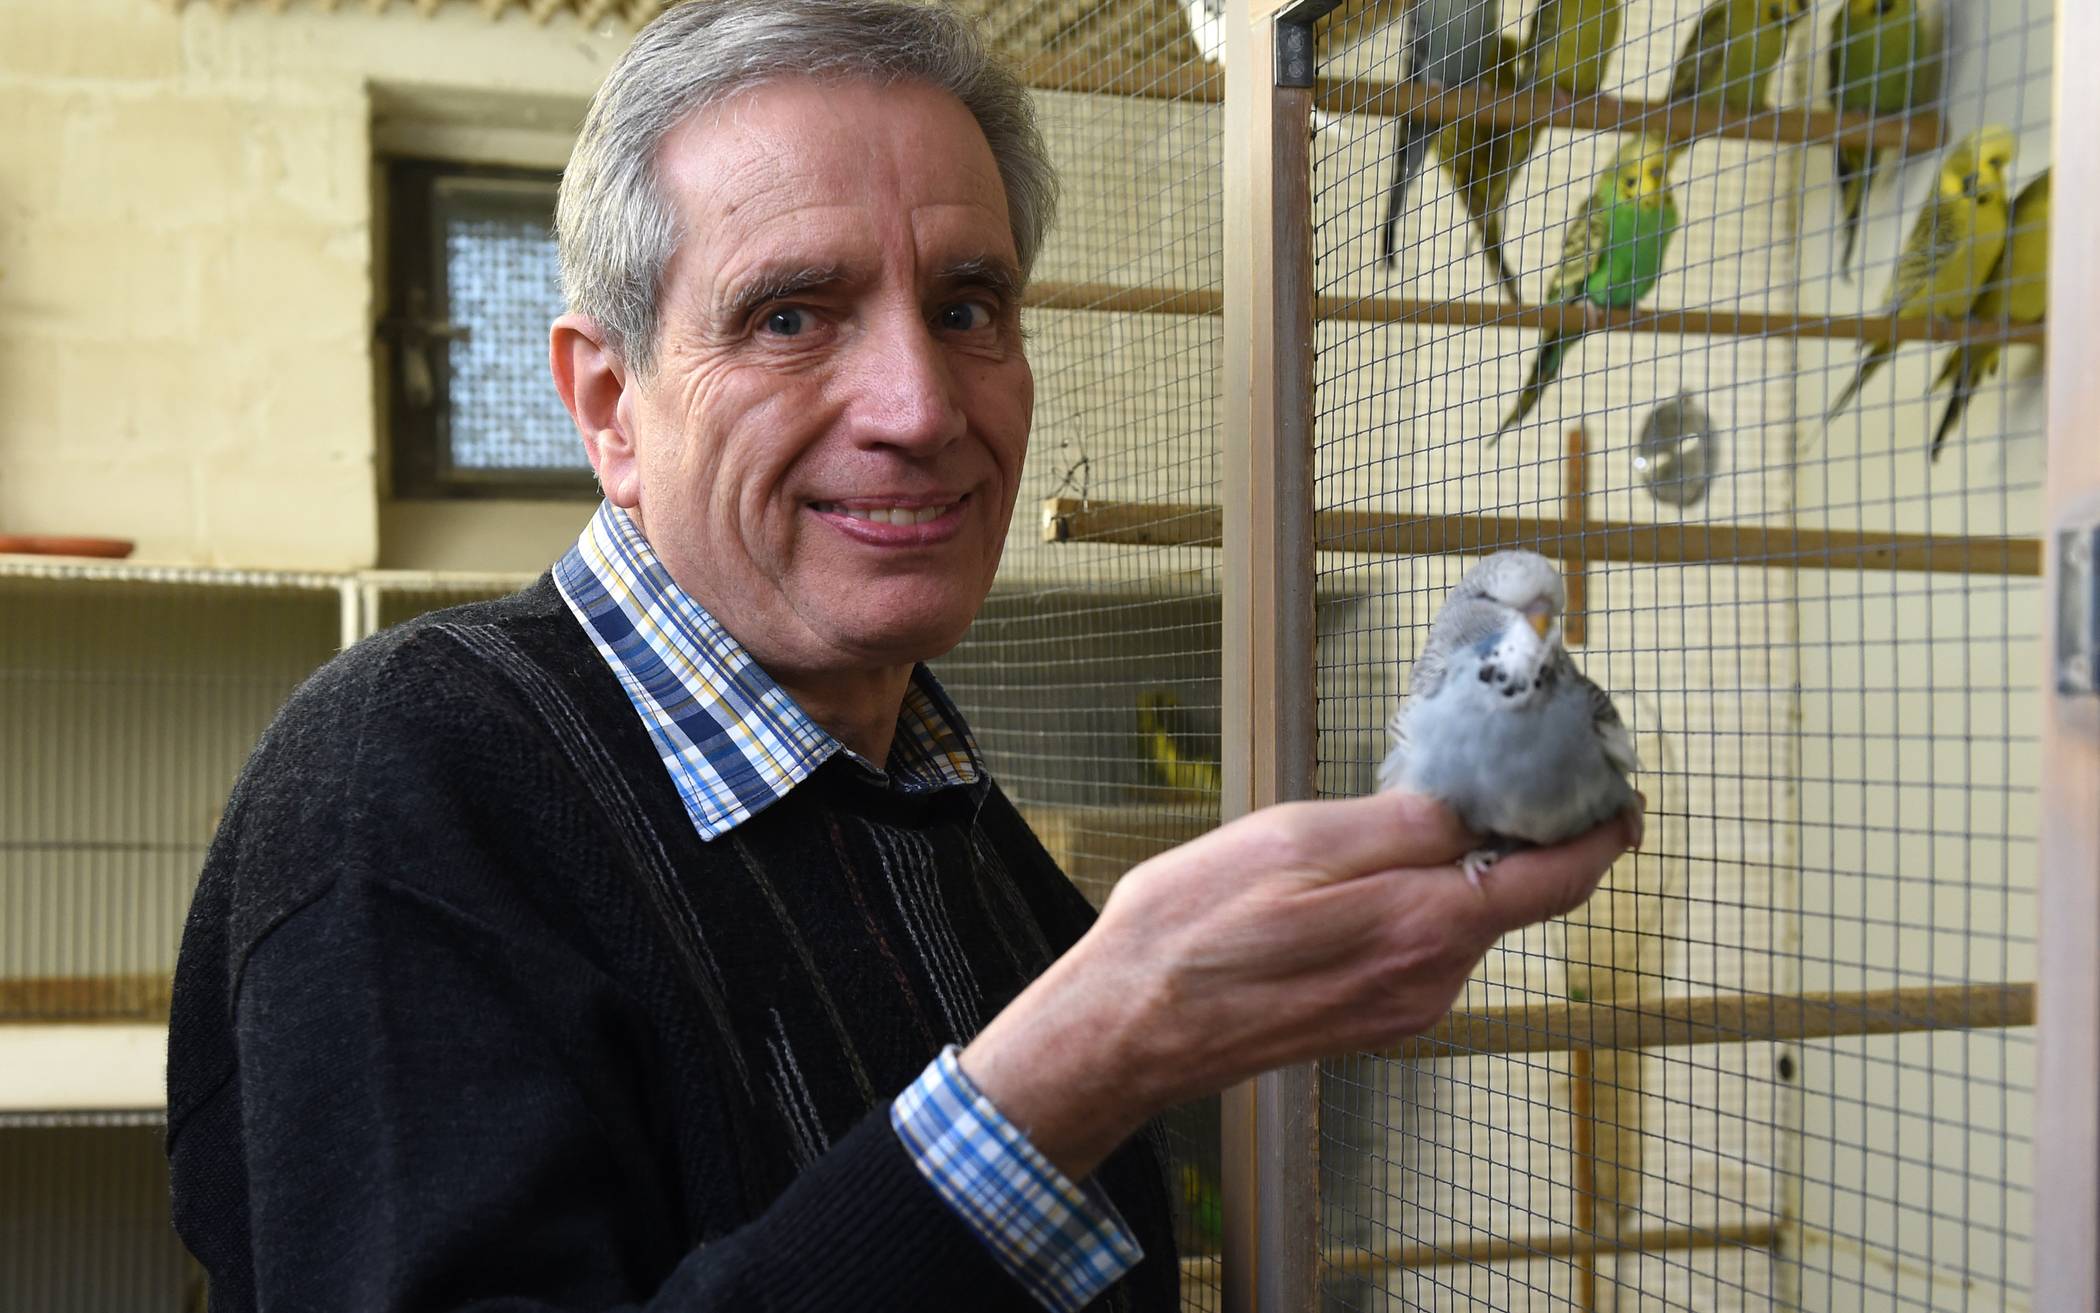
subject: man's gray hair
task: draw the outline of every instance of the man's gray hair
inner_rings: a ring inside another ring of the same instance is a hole
[[[1026,89],[966,18],[947,9],[899,0],[694,0],[667,10],[639,33],[594,97],[561,183],[556,216],[562,290],[570,310],[595,320],[616,357],[644,378],[653,370],[662,275],[682,235],[680,219],[658,176],[658,152],[668,134],[700,109],[766,83],[792,76],[919,82],[949,92],[973,113],[999,166],[1021,272],[1030,271],[1055,213],[1056,178]]]

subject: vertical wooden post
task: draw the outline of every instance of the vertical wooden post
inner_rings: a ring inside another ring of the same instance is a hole
[[[1589,607],[1587,589],[1587,459],[1585,430],[1577,425],[1567,432],[1563,474],[1564,522],[1570,538],[1562,554],[1567,603],[1563,623],[1563,642],[1571,648],[1586,643],[1587,618]]]
[[[2065,565],[2053,532],[2048,539],[2043,599],[2046,639],[2040,676],[2044,683],[2038,886],[2040,971],[2037,1002],[2039,1029],[2034,1166],[2033,1307],[2087,1313],[2100,1309],[2100,698],[2057,693],[2053,665],[2058,615],[2056,600]],[[2100,504],[2100,382],[2089,365],[2094,343],[2100,343],[2100,259],[2083,224],[2057,224],[2052,232],[2049,287],[2047,525],[2057,528]],[[2091,213],[2081,194],[2100,206],[2100,136],[2083,130],[2100,114],[2100,85],[2078,74],[2100,50],[2100,5],[2061,2],[2055,6],[2054,177],[2068,191],[2065,214]]]
[[[1573,1180],[1572,1184],[1576,1238],[1584,1247],[1576,1253],[1577,1281],[1576,1306],[1583,1313],[1593,1313],[1597,1307],[1597,1209],[1595,1103],[1593,1053],[1585,1047],[1570,1051],[1570,1113],[1572,1121]]]
[[[1312,89],[1277,86],[1278,10],[1275,0],[1229,0],[1224,137],[1223,483],[1223,818],[1312,795],[1315,766],[1312,460],[1311,131]],[[1222,1107],[1223,1294],[1227,1313],[1308,1313],[1316,1305],[1318,1278],[1318,1071],[1308,1065],[1272,1072],[1227,1092]]]

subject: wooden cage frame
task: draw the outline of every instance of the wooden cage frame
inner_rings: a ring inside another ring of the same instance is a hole
[[[1311,215],[1311,114],[1317,108],[1574,127],[1826,144],[1865,138],[1906,151],[1937,150],[1945,136],[1936,114],[1877,120],[1800,109],[1732,116],[1591,97],[1559,107],[1540,94],[1500,97],[1354,84],[1346,97],[1311,74],[1310,26],[1338,0],[1229,0],[1224,110],[1225,271],[1222,292],[1052,283],[1031,290],[1032,305],[1222,317],[1222,486],[1219,506],[1154,506],[1053,499],[1042,507],[1046,540],[1211,546],[1223,549],[1223,818],[1315,792],[1314,561],[1317,552],[1442,553],[1524,544],[1561,558],[1576,576],[1589,561],[1735,564],[2043,576],[2045,590],[2061,587],[2062,566],[2043,538],[1868,534],[1709,524],[1620,524],[1587,519],[1580,435],[1574,434],[1563,518],[1368,515],[1313,506],[1313,328],[1321,319],[1548,328],[1565,312],[1556,307],[1314,296]],[[2040,1065],[2034,1173],[2034,1306],[2100,1313],[2100,807],[2100,699],[2059,694],[2039,662],[2046,698],[2038,905],[2051,910],[2042,920],[2040,982],[1797,997],[1717,996],[1633,1008],[1567,1003],[1453,1017],[1390,1056],[1568,1050],[1579,1094],[1589,1054],[1602,1050],[2040,1024]],[[1270,1072],[1227,1093],[1224,1104],[1222,1256],[1195,1263],[1221,1282],[1226,1312],[1309,1313],[1319,1305],[1318,1074],[1311,1065]],[[1914,341],[1991,337],[2050,346],[2045,328],[1850,317],[1634,309],[1610,316],[1620,331]],[[2100,512],[2100,382],[2066,367],[2049,371],[2049,523]],[[1597,1237],[1336,1257],[1349,1270],[1553,1254],[1575,1258],[1592,1297],[1599,1252],[1775,1242],[1770,1225]],[[2100,305],[2100,259],[2059,224],[2051,255],[2052,327],[2076,343]],[[1216,99],[1216,85],[1162,68],[1039,82],[1073,90]],[[2079,67],[2069,52],[2100,50],[2100,9],[2057,5],[2057,69]],[[2056,161],[2075,193],[2100,181],[2100,145],[2057,131]],[[2057,77],[2052,125],[2079,121],[2100,90]]]

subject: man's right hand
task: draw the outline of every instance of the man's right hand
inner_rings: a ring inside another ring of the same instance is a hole
[[[1093,929],[989,1024],[960,1055],[965,1073],[1054,1165],[1079,1180],[1154,1113],[1278,1066],[1391,1044],[1430,1028],[1444,1015],[1485,953],[1504,934],[1579,907],[1621,852],[1639,843],[1641,817],[1633,810],[1570,842],[1505,857],[1476,890],[1454,863],[1476,843],[1446,807],[1417,795],[1388,792],[1350,800],[1285,804],[1250,814],[1134,868],[1117,886]]]

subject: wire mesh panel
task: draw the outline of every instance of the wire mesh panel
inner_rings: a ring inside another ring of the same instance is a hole
[[[1001,783],[1062,867],[1097,904],[1129,867],[1217,824],[1221,606],[1214,548],[1111,541],[1072,526],[1071,514],[1100,503],[1134,504],[1133,533],[1193,523],[1216,498],[1221,208],[1222,69],[1202,4],[1193,4],[1208,55],[1179,4],[1069,3],[983,8],[991,34],[1031,69],[1044,128],[1062,178],[1061,216],[1033,275],[1026,323],[1037,396],[1029,457],[998,584],[968,638],[935,668],[968,717]],[[1218,1114],[1215,1099],[1167,1118],[1188,1307],[1218,1308]]]
[[[0,577],[0,731],[9,765],[0,788],[0,1020],[52,1021],[120,1017],[162,1019],[184,916],[219,811],[254,741],[295,685],[334,652],[340,636],[340,594],[325,578],[190,571],[97,573],[31,565]]]
[[[1323,105],[1340,123],[1316,141],[1317,438],[1322,792],[1359,793],[1449,589],[1491,549],[1525,545],[1556,560],[1569,592],[1560,632],[1579,666],[1611,693],[1639,748],[1648,836],[1585,908],[1497,947],[1443,1027],[1397,1051],[1328,1063],[1322,1090],[1324,1295],[1330,1307],[2001,1309],[2026,1307],[2037,752],[2038,531],[2044,429],[2034,343],[2041,329],[2039,225],[2046,221],[2051,5],[1890,0],[1416,0],[1348,5],[1324,22]],[[1397,162],[1414,151],[1422,165],[1395,199]]]

